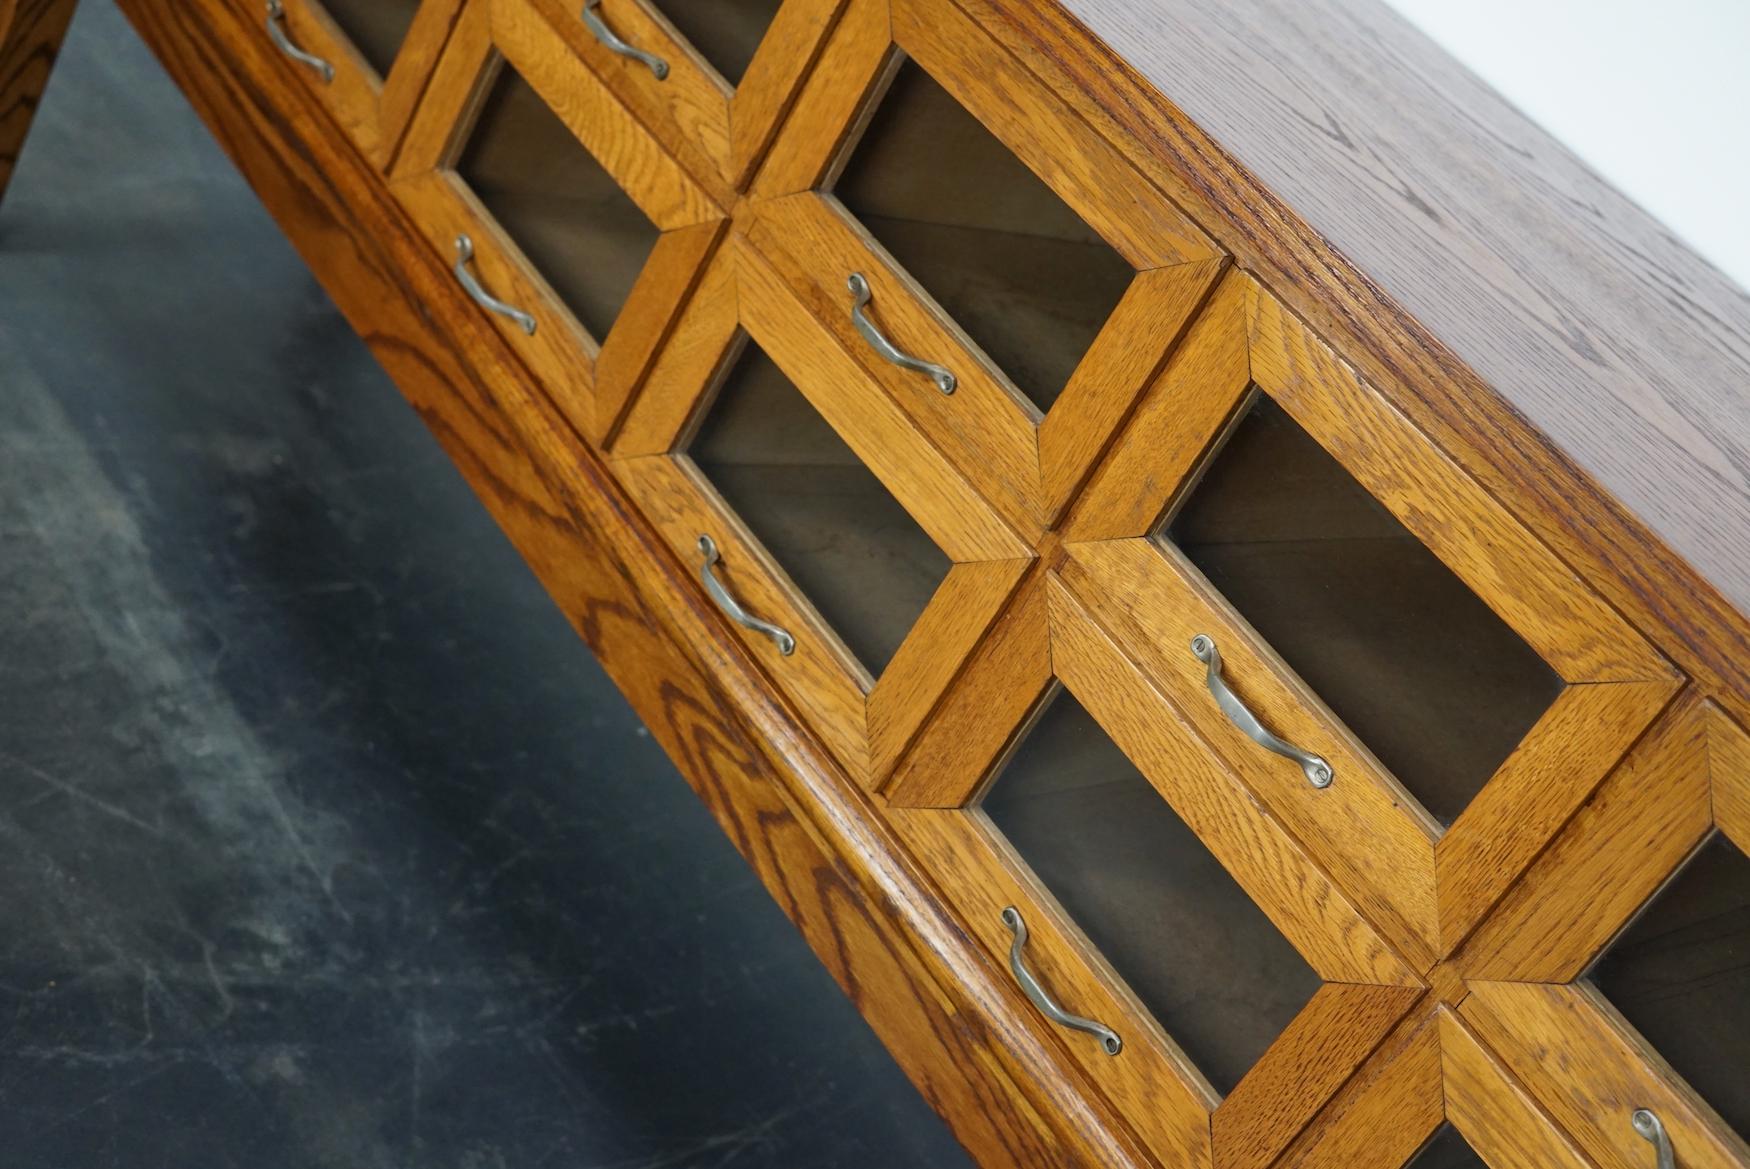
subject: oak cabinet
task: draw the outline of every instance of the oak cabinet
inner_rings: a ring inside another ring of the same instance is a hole
[[[1368,133],[1299,109],[1293,61],[1186,96],[1239,108],[1222,141],[1164,96],[1155,8],[990,0],[286,0],[269,11],[243,0],[122,2],[603,660],[914,1079],[984,1164],[1627,1169],[1750,1169],[1750,678],[1741,669],[1750,620],[1669,546],[1696,538],[1682,523],[1640,528],[1582,461],[1439,343],[1470,316],[1419,320],[1227,149],[1289,140],[1342,155]],[[1462,215],[1372,225],[1446,263],[1469,315],[1511,298],[1435,230]],[[1198,50],[1236,52],[1231,23],[1196,0],[1160,0]],[[1394,26],[1343,48],[1364,65],[1409,43]],[[1526,362],[1584,377],[1587,338]],[[1378,155],[1436,135],[1397,134],[1381,105]],[[1498,186],[1464,208],[1513,212]],[[1750,324],[1696,310],[1710,336]],[[1405,108],[1435,119],[1435,98],[1405,93]],[[1693,493],[1696,517],[1736,507]],[[1527,346],[1547,319],[1525,310]]]

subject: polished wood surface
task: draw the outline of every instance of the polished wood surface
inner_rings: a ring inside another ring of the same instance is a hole
[[[0,0],[0,201],[4,196],[75,7],[76,0]]]
[[[1076,109],[1093,124],[1137,143],[1137,163],[1201,222],[1230,224],[1221,242],[1490,490],[1642,628],[1661,631],[1662,646],[1687,673],[1715,688],[1735,718],[1750,718],[1750,494],[1738,469],[1750,426],[1738,390],[1750,369],[1750,305],[1745,295],[1377,0],[1221,2],[959,0],[1040,76],[1078,98]]]
[[[1695,910],[1675,959],[1657,927],[1698,844],[1739,861],[1750,831],[1750,618],[1729,603],[1740,499],[1730,487],[1735,426],[1716,397],[1742,317],[1604,198],[1575,214],[1570,170],[1438,64],[1441,94],[1401,70],[1422,51],[1365,0],[1031,4],[1016,0],[784,0],[737,84],[700,52],[722,42],[658,0],[605,0],[610,25],[675,59],[669,81],[605,49],[563,0],[425,0],[385,78],[315,0],[288,0],[288,29],[338,59],[335,88],[274,50],[246,0],[125,0],[125,8],[644,718],[924,1092],[985,1165],[1399,1168],[1418,1155],[1503,1166],[1642,1169],[1651,1150],[1625,1123],[1633,1107],[1658,1109],[1688,1169],[1750,1168],[1723,1025],[1699,1036],[1670,1026],[1707,987],[1729,985],[1736,919]],[[1125,1037],[1120,1056],[1046,1018],[1007,971],[1006,905],[1024,909],[1040,982]],[[1322,789],[1234,724],[1188,646],[1197,633],[1221,645],[1226,683],[1268,728],[1330,760],[1337,781]],[[728,620],[699,585],[698,535],[718,540],[722,580],[748,608],[796,633],[795,654]],[[956,370],[956,393],[882,357],[850,319],[849,272],[875,289],[868,315],[900,345]],[[554,134],[490,157],[493,85],[509,76]],[[468,299],[450,269],[464,231],[486,288],[536,314],[535,336]],[[1028,296],[1062,245],[1120,261]],[[587,229],[640,219],[657,234],[643,249],[601,244]],[[1504,216],[1500,178],[1548,165],[1511,194],[1544,239]],[[1436,667],[1415,688],[1380,662],[1414,647]],[[1644,974],[1690,970],[1697,994],[1646,993]],[[1661,272],[1689,282],[1656,313],[1645,291]],[[1044,766],[1056,712],[1081,728]],[[555,166],[563,148],[593,161],[588,183]],[[1330,80],[1359,61],[1379,69],[1344,94]],[[1613,992],[1611,974],[1634,952],[1653,956]],[[1254,443],[1259,402],[1284,425]]]
[[[128,0],[124,8],[346,313],[437,436],[731,837],[928,1099],[947,1115],[959,1138],[985,1163],[1059,1166],[1140,1164],[1145,1158],[1106,1105],[1075,1091],[1060,1048],[1025,1025],[1026,1001],[988,957],[971,948],[928,893],[853,783],[770,696],[744,652],[732,641],[593,453],[570,430],[498,335],[485,327],[366,163],[336,137],[308,132],[321,118],[277,60],[251,45],[235,18],[215,7]],[[360,242],[336,253],[330,244],[341,237]]]

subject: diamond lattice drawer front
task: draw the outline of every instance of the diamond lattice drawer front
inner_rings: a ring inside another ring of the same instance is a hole
[[[844,0],[531,0],[556,30],[637,118],[719,197],[729,198],[748,181],[789,109],[825,40],[850,4]]]
[[[723,239],[721,208],[567,46],[531,4],[468,4],[455,28],[394,167],[394,189],[468,295],[537,373],[559,407],[585,435],[611,434],[698,274]]]
[[[1222,266],[1219,248],[1000,44],[953,6],[895,4],[890,23],[872,29],[853,12],[840,24],[755,185],[760,198],[746,222],[749,240],[903,410],[1015,524],[1031,532],[1056,520]]]
[[[1192,0],[505,0],[120,0],[567,612],[928,1099],[983,1164],[1274,1169],[1750,1169],[1750,733],[1749,313],[1740,294],[1420,40],[1367,6]],[[1,61],[52,57],[6,25],[65,0],[0,7]]]
[[[426,87],[463,0],[223,0],[259,24],[262,43],[294,64],[296,73],[334,117],[353,143],[379,167],[387,167],[407,127],[417,100]]]
[[[854,774],[875,787],[938,705],[962,659],[976,647],[1033,562],[1032,549],[896,409],[886,406],[878,389],[753,252],[738,247],[719,256],[698,286],[664,355],[631,408],[614,446],[617,472],[741,637]]]

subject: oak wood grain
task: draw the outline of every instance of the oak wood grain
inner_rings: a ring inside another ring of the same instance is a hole
[[[1653,1109],[1670,1133],[1680,1164],[1695,1169],[1741,1169],[1750,1162],[1750,1149],[1694,1095],[1589,987],[1477,981],[1459,1013],[1558,1122],[1603,1169],[1645,1169],[1652,1148],[1628,1123],[1637,1108]]]
[[[2,202],[76,5],[76,0],[0,0],[0,200]]]
[[[1591,1162],[1453,1012],[1442,1010],[1439,1017],[1443,1089],[1447,1119],[1492,1169],[1591,1169]]]
[[[957,807],[968,804],[1051,683],[1051,645],[1044,581],[1035,573],[966,661],[959,678],[944,692],[937,712],[903,748],[886,781],[883,794],[889,803],[903,807]],[[879,758],[893,757],[898,736],[883,727],[871,710],[871,730],[877,737]]]
[[[1319,1123],[1305,1131],[1278,1163],[1294,1169],[1400,1169],[1434,1132],[1444,1118],[1440,1034],[1437,1016],[1419,1009],[1380,1048],[1320,1118]]]
[[[1181,711],[1205,744],[1287,827],[1418,971],[1433,964],[1436,933],[1434,844],[1438,830],[1391,777],[1257,637],[1248,630],[1194,571],[1185,570],[1178,551],[1143,539],[1068,543],[1062,575],[1069,588]],[[1327,789],[1312,789],[1296,764],[1261,749],[1228,721],[1207,691],[1206,668],[1189,649],[1197,635],[1211,636],[1222,653],[1226,680],[1273,732],[1326,758],[1338,779]]]
[[[1750,555],[1750,508],[1741,455],[1750,431],[1740,389],[1750,368],[1750,300],[1377,0],[1219,2],[960,0],[1032,71],[1064,89],[1083,118],[1142,145],[1138,164],[1258,278],[1690,674],[1707,682],[1736,719],[1750,713]]]
[[[493,332],[479,323],[362,157],[352,153],[276,61],[249,41],[242,25],[214,5],[127,0],[125,10],[389,371],[765,882],[922,1091],[983,1163],[1062,1166],[1146,1164],[1148,1159],[1103,1102],[1080,1091],[1059,1050],[1034,1038],[1020,996],[919,885],[909,863],[847,778],[757,681],[757,672],[686,585],[683,573]]]
[[[1251,897],[1326,981],[1407,986],[1421,985],[1411,968],[1375,930],[1309,854],[1224,766],[1178,708],[1125,653],[1072,588],[1053,580],[1051,595],[1053,667],[1057,675]]]
[[[1712,781],[1712,802],[1715,824],[1743,851],[1750,855],[1750,735],[1717,708],[1711,706],[1706,712],[1709,759],[1708,765]]]
[[[1710,828],[1709,765],[1703,712],[1692,696],[1677,702],[1598,789],[1500,903],[1460,954],[1467,976],[1492,981],[1563,983],[1578,977],[1598,952],[1688,855]]]
[[[1272,1045],[1267,1057],[1224,1099],[1212,1118],[1212,1139],[1216,1169],[1261,1169],[1269,1165],[1380,1045],[1423,995],[1421,987],[1388,987],[1330,983],[1320,988],[1313,1000]]]

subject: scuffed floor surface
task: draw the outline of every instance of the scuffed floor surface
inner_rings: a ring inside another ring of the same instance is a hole
[[[111,5],[87,0],[0,218],[0,1142],[7,1166],[483,1169],[958,1166],[966,1161],[652,742]]]

